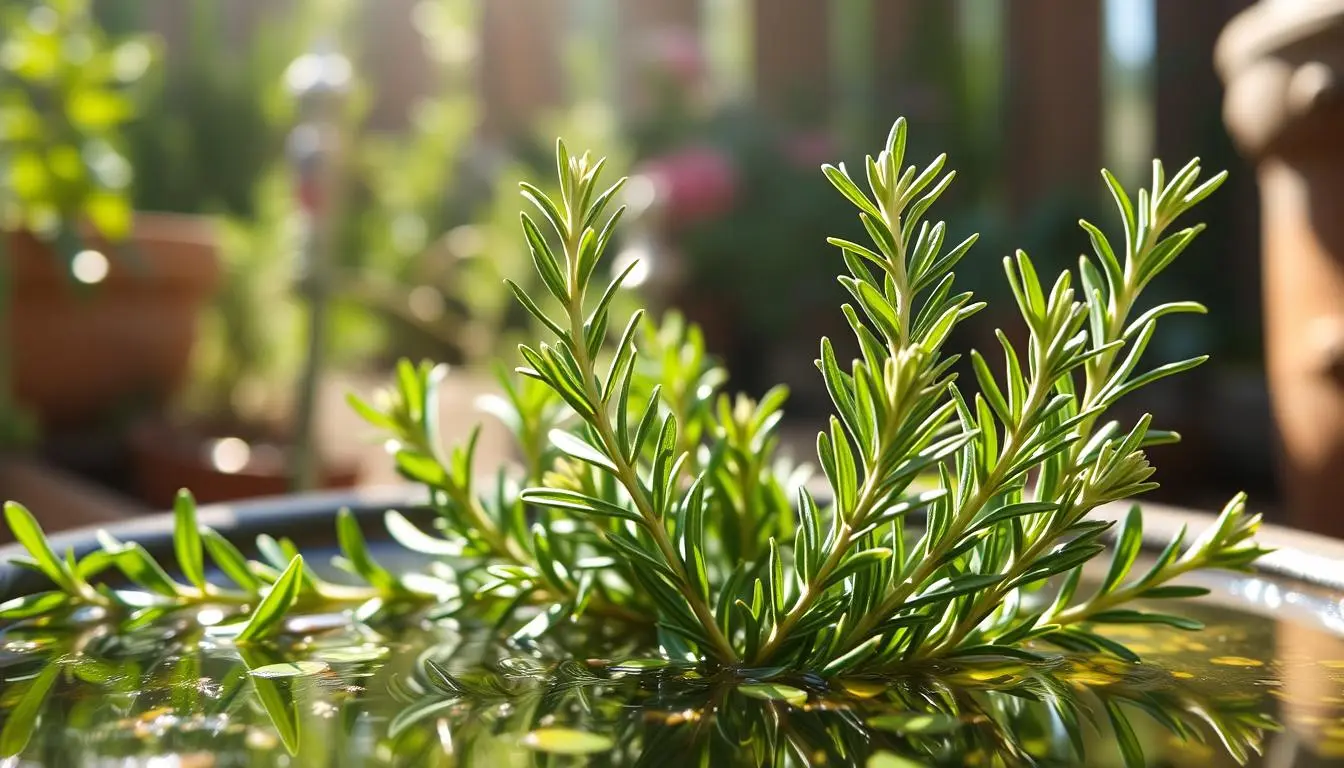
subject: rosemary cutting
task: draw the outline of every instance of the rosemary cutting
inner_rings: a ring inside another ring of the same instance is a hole
[[[544,293],[508,284],[547,338],[520,348],[521,364],[483,406],[514,432],[523,466],[486,479],[474,467],[475,434],[452,452],[442,449],[435,394],[445,368],[402,362],[394,385],[373,404],[352,397],[353,408],[388,437],[399,472],[427,488],[432,526],[392,510],[384,518],[390,537],[430,562],[417,572],[394,572],[376,562],[352,514],[338,517],[339,566],[357,585],[321,579],[290,541],[261,538],[261,560],[247,560],[224,536],[199,526],[189,494],[176,507],[176,579],[142,547],[105,537],[102,548],[80,559],[56,555],[28,511],[10,503],[6,520],[53,589],[0,606],[0,618],[26,619],[93,605],[103,612],[173,611],[188,605],[229,605],[232,619],[212,629],[246,645],[285,631],[292,612],[342,609],[355,621],[374,623],[409,610],[506,626],[514,643],[530,644],[560,625],[596,616],[647,630],[669,661],[722,667],[835,675],[884,672],[917,662],[993,657],[1040,659],[1050,648],[1137,658],[1105,633],[1106,624],[1158,623],[1190,630],[1197,622],[1147,607],[1160,600],[1199,596],[1204,590],[1175,582],[1191,571],[1209,568],[1245,570],[1265,551],[1253,541],[1260,519],[1234,497],[1210,528],[1189,540],[1182,530],[1152,562],[1138,568],[1143,517],[1136,507],[1117,528],[1089,513],[1155,488],[1145,448],[1179,439],[1143,418],[1125,425],[1107,416],[1118,401],[1139,388],[1199,365],[1204,357],[1140,368],[1162,317],[1205,309],[1192,301],[1143,306],[1143,290],[1195,240],[1203,225],[1176,228],[1177,219],[1218,188],[1226,174],[1204,179],[1197,160],[1170,175],[1155,161],[1151,186],[1131,198],[1110,173],[1101,174],[1118,208],[1122,248],[1090,222],[1080,222],[1094,253],[1045,283],[1020,250],[1002,263],[1027,335],[1023,344],[998,331],[999,351],[961,356],[947,349],[956,327],[986,305],[954,287],[954,270],[974,246],[974,235],[952,245],[946,224],[926,217],[954,177],[941,156],[923,168],[905,164],[906,124],[900,119],[857,179],[843,165],[822,167],[826,178],[856,208],[869,242],[832,239],[852,301],[842,307],[860,354],[846,362],[824,338],[816,361],[835,410],[816,444],[825,490],[776,454],[786,389],[778,388],[757,400],[723,391],[727,376],[708,356],[698,330],[673,314],[656,325],[639,312],[621,322],[613,316],[613,301],[631,270],[610,276],[602,260],[618,229],[620,183],[601,187],[602,161],[558,143],[555,193],[524,183],[522,227]],[[115,567],[139,589],[113,591],[96,577]],[[1109,562],[1089,581],[1083,571],[1109,549]],[[206,580],[208,561],[230,586]]]

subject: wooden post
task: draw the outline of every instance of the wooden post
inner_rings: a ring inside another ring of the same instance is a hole
[[[755,86],[757,101],[766,112],[772,115],[814,125],[827,119],[830,100],[830,69],[829,10],[827,0],[757,0],[754,13],[754,54]]]
[[[371,85],[373,101],[368,119],[369,127],[381,130],[404,129],[408,124],[410,110],[417,101],[429,95],[435,85],[433,67],[426,53],[424,39],[414,25],[413,10],[421,0],[381,0],[358,11],[363,15],[360,27],[359,55],[360,77]]]
[[[1201,206],[1201,219],[1210,225],[1194,251],[1216,257],[1219,272],[1234,277],[1231,306],[1242,308],[1259,307],[1258,253],[1258,207],[1254,174],[1248,163],[1239,158],[1220,116],[1224,89],[1216,73],[1212,54],[1219,32],[1235,14],[1250,4],[1248,0],[1211,0],[1206,3],[1157,3],[1156,94],[1156,153],[1172,170],[1197,155],[1211,172],[1227,169],[1231,175],[1221,191]],[[1243,312],[1243,320],[1258,322],[1258,312]],[[1245,331],[1254,335],[1254,327]]]
[[[961,58],[957,36],[957,6],[944,0],[879,0],[874,4],[871,31],[873,38],[873,72],[875,76],[875,98],[881,110],[878,123],[889,123],[898,115],[886,113],[894,111],[907,117],[914,126],[942,128],[953,121]]]
[[[1011,186],[1009,197],[1015,214],[1023,214],[1051,194],[1064,194],[1072,190],[1095,190],[1101,152],[1101,82],[1102,32],[1100,0],[1031,0],[1006,3],[1008,74],[1006,164]]]
[[[563,97],[564,72],[561,64],[560,47],[562,36],[555,31],[565,29],[567,3],[562,0],[490,0],[482,4],[482,64],[480,73],[484,112],[483,131],[492,138],[506,138],[523,133],[532,119],[541,111],[559,104]]]
[[[1156,40],[1153,77],[1156,156],[1163,161],[1169,176],[1192,158],[1199,157],[1207,176],[1227,169],[1229,178],[1220,190],[1200,205],[1188,223],[1205,222],[1208,228],[1172,268],[1173,277],[1196,291],[1186,297],[1208,305],[1212,318],[1214,363],[1190,375],[1184,401],[1204,403],[1199,409],[1180,408],[1196,417],[1197,424],[1183,430],[1187,452],[1200,458],[1206,485],[1233,484],[1259,497],[1258,489],[1273,485],[1273,424],[1263,397],[1261,285],[1259,262],[1259,209],[1254,168],[1237,154],[1220,116],[1224,90],[1214,66],[1213,50],[1222,27],[1250,0],[1209,0],[1205,2],[1155,2]],[[1224,408],[1237,408],[1240,417],[1231,421],[1220,417]],[[1188,380],[1183,377],[1161,386],[1169,387]]]
[[[651,94],[642,91],[647,85],[643,78],[649,55],[660,54],[650,48],[654,46],[670,47],[681,44],[689,46],[681,55],[697,54],[696,48],[699,44],[700,6],[699,0],[614,0],[617,25],[615,36],[616,55],[620,64],[614,84],[619,95],[619,105],[627,112],[639,113]],[[704,51],[699,49],[698,53],[704,64]],[[684,40],[676,41],[673,36],[682,36]],[[671,55],[671,50],[661,52]]]
[[[637,44],[639,38],[647,32],[670,27],[695,31],[698,27],[700,16],[700,4],[698,0],[639,0],[635,2],[621,2],[617,4],[617,11],[623,36],[628,34],[627,44]]]

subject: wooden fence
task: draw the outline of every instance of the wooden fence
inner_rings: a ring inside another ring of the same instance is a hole
[[[479,25],[477,75],[484,133],[502,137],[526,128],[541,113],[570,99],[564,59],[566,45],[598,46],[611,81],[608,93],[618,105],[629,96],[631,63],[650,32],[671,26],[723,39],[721,26],[735,13],[748,19],[733,44],[749,54],[740,58],[746,94],[760,109],[786,119],[817,115],[834,124],[847,107],[870,128],[907,113],[915,124],[950,130],[969,120],[988,121],[998,147],[972,161],[987,168],[971,169],[1004,179],[1002,193],[1016,211],[1029,210],[1052,190],[1095,189],[1095,170],[1105,162],[1107,92],[1104,0],[476,0]],[[1155,7],[1155,50],[1148,76],[1153,143],[1148,152],[1173,163],[1201,153],[1209,164],[1231,165],[1237,173],[1213,216],[1231,225],[1217,228],[1220,247],[1242,272],[1252,271],[1256,234],[1251,176],[1232,153],[1220,120],[1221,89],[1212,69],[1212,43],[1227,20],[1250,0],[1145,0]],[[348,0],[360,6],[364,73],[377,83],[372,120],[374,127],[398,128],[414,101],[435,88],[435,76],[412,21],[415,0]],[[968,114],[961,104],[949,105],[951,79],[966,79],[968,65],[994,86],[996,111]],[[246,29],[270,10],[295,0],[229,0],[230,36],[245,46]],[[145,0],[153,24],[172,38],[183,28],[190,4],[181,0]],[[969,24],[987,25],[994,50],[987,57],[964,32]],[[614,21],[611,34],[598,35],[581,20],[605,15]],[[1238,287],[1242,299],[1254,300],[1254,284]]]
[[[501,137],[526,128],[539,113],[568,101],[563,55],[566,43],[601,47],[613,79],[610,92],[618,105],[629,95],[631,63],[651,31],[671,26],[698,31],[702,39],[721,32],[734,9],[749,20],[737,33],[745,94],[759,109],[783,119],[818,118],[832,125],[846,121],[875,133],[899,113],[929,131],[980,132],[982,151],[953,160],[972,174],[988,178],[1012,214],[1025,215],[1051,195],[1101,196],[1096,170],[1108,162],[1106,129],[1116,95],[1108,89],[1104,0],[481,0],[479,83],[485,133]],[[1200,154],[1210,168],[1229,168],[1234,174],[1225,191],[1204,209],[1211,231],[1196,251],[1230,305],[1239,308],[1239,350],[1258,347],[1258,234],[1254,182],[1249,168],[1234,153],[1221,122],[1221,88],[1212,66],[1213,43],[1224,24],[1250,0],[1150,0],[1154,7],[1154,55],[1143,80],[1150,135],[1118,136],[1110,145],[1152,141],[1135,151],[1175,164]],[[394,124],[421,89],[432,87],[409,27],[390,31],[386,23],[369,27],[384,38],[369,41],[389,90],[380,96],[381,123]],[[954,93],[970,76],[982,79],[993,92],[989,102],[969,111],[962,93]],[[572,22],[579,12],[614,15],[614,34],[602,38]],[[378,0],[376,14],[388,16],[414,0]],[[965,29],[988,26],[979,43]]]

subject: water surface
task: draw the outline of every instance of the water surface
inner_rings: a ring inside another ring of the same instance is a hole
[[[1236,756],[1269,767],[1344,765],[1344,639],[1337,633],[1339,601],[1326,594],[1245,577],[1219,580],[1213,599],[1185,605],[1182,612],[1207,622],[1196,634],[1160,627],[1122,628],[1110,633],[1146,658],[1140,666],[1104,658],[1064,658],[1043,666],[1003,663],[966,669],[924,668],[897,678],[825,680],[758,669],[716,674],[653,660],[647,641],[618,626],[579,628],[540,647],[522,648],[495,642],[490,630],[407,618],[402,624],[371,629],[334,616],[297,619],[300,632],[278,647],[241,651],[201,627],[219,620],[210,612],[161,616],[126,632],[95,624],[72,630],[18,625],[0,633],[0,766],[516,766],[549,765],[643,766],[718,765],[1122,765],[1121,741],[1140,745],[1149,765],[1236,765]],[[1115,735],[1112,713],[1121,713],[1130,734]],[[1277,621],[1247,611],[1255,606],[1273,608]]]

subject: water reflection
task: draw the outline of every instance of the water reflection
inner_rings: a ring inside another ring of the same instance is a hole
[[[1165,629],[1124,639],[1149,652],[1153,665],[1131,665],[1108,659],[1064,659],[1048,665],[984,664],[964,669],[926,669],[899,679],[855,678],[829,681],[759,669],[711,675],[643,657],[639,638],[607,637],[602,660],[575,655],[562,636],[551,646],[520,651],[483,641],[489,632],[460,634],[452,625],[415,625],[386,634],[341,624],[283,648],[240,650],[211,638],[193,621],[170,615],[145,615],[131,628],[60,632],[41,626],[13,627],[0,638],[1,753],[10,765],[356,766],[547,765],[566,760],[609,766],[738,765],[1120,765],[1142,752],[1150,766],[1197,760],[1212,767],[1252,758],[1268,742],[1267,766],[1307,765],[1344,740],[1340,675],[1318,665],[1280,665],[1247,649],[1272,647],[1274,628],[1268,621],[1234,622],[1215,611],[1208,631],[1192,636]],[[1340,639],[1321,633],[1308,648],[1293,645],[1315,636],[1298,629],[1279,635],[1282,659],[1344,659]],[[1290,730],[1274,738],[1273,713],[1281,706]]]

